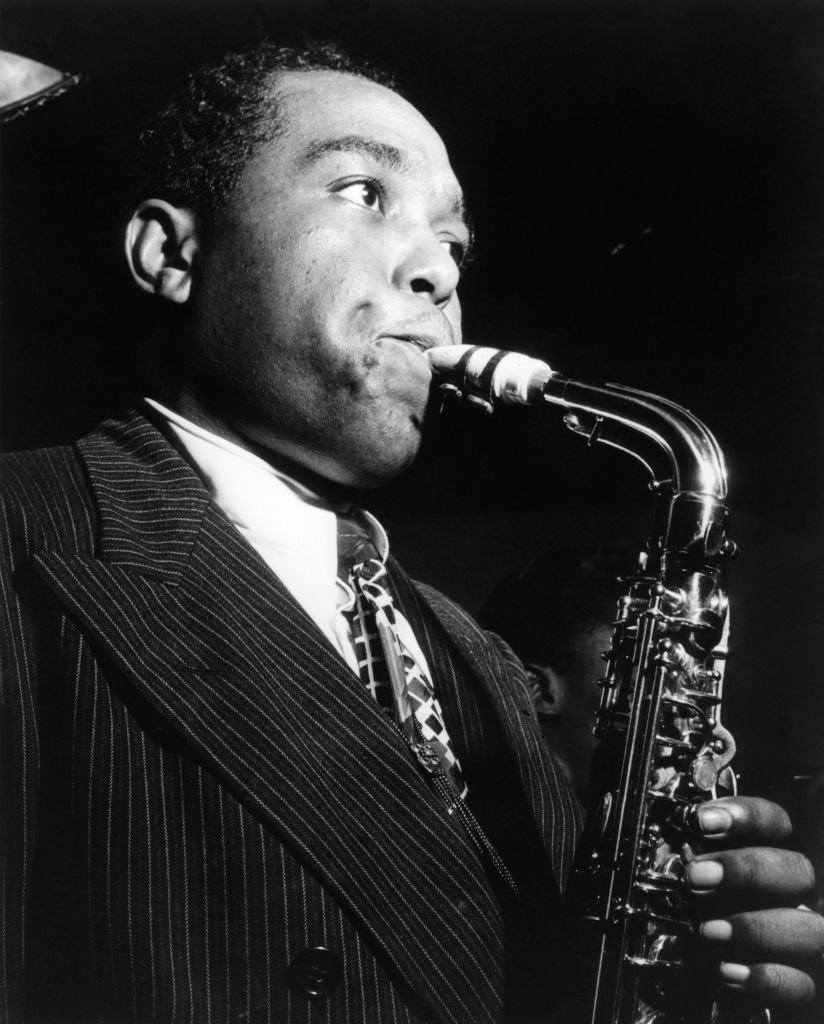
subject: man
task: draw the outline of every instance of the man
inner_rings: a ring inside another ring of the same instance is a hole
[[[4,631],[8,654],[3,680],[4,963],[4,1019],[53,1021],[482,1022],[525,1017],[571,1022],[578,974],[559,899],[580,822],[578,806],[542,745],[522,669],[513,655],[442,597],[411,583],[390,559],[378,525],[365,521],[376,551],[336,582],[336,511],[348,516],[355,491],[390,481],[415,459],[430,391],[425,348],[459,340],[458,264],[470,241],[460,191],[440,138],[414,107],[327,48],[298,53],[263,46],[197,76],[144,137],[143,193],[126,231],[127,256],[134,280],[170,315],[151,403],[109,422],[73,447],[11,457],[6,466]],[[820,918],[792,908],[812,880],[806,860],[773,848],[788,832],[781,810],[762,802],[731,801],[701,819],[711,848],[689,869],[725,985],[766,1001],[799,1002],[813,991],[808,968],[824,947]],[[434,686],[444,729],[435,763],[426,759],[435,742],[403,731],[410,718],[384,712],[355,672],[365,666],[352,613],[367,590],[406,674],[389,680],[395,702]],[[443,765],[449,753],[469,794],[458,793]]]
[[[544,737],[563,770],[586,806],[589,789],[591,761],[597,742],[593,734],[594,718],[601,694],[596,683],[606,672],[602,654],[610,649],[618,597],[622,594],[618,577],[631,571],[634,562],[631,552],[585,548],[568,548],[543,552],[496,586],[478,616],[480,624],[504,638],[523,662],[531,683],[537,714]]]

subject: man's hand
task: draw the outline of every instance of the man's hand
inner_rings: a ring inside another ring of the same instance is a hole
[[[699,933],[711,952],[721,960],[718,970],[723,987],[740,993],[765,1006],[800,1006],[814,999],[816,990],[815,975],[821,984],[824,949],[824,917],[798,906],[815,883],[811,863],[801,854],[778,847],[790,836],[791,826],[787,814],[777,805],[763,799],[731,797],[703,803],[697,814],[703,834],[702,853],[691,860],[686,869],[686,879],[694,894],[702,922]]]

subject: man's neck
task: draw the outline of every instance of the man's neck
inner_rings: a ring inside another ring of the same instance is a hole
[[[281,453],[256,443],[229,430],[221,423],[200,415],[192,415],[190,410],[184,408],[163,396],[155,399],[161,407],[159,413],[171,412],[176,414],[193,425],[245,451],[266,463],[281,477],[294,483],[305,501],[335,511],[344,511],[352,506],[361,504],[363,491],[334,482]],[[148,402],[146,408],[153,419],[158,413]]]

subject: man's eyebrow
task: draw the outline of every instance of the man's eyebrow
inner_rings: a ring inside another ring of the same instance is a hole
[[[355,135],[349,135],[314,142],[307,147],[301,156],[301,163],[310,164],[319,160],[328,153],[345,152],[358,153],[368,156],[394,170],[403,171],[408,166],[399,149],[393,145],[381,142],[367,137]]]
[[[464,223],[471,234],[471,221],[467,209],[467,205],[464,197],[461,192],[457,192],[451,199],[450,204],[450,213],[456,218]]]
[[[348,135],[316,141],[307,146],[300,158],[302,164],[307,165],[317,162],[329,153],[359,153],[369,157],[393,170],[402,172],[410,167],[401,152],[396,146],[364,136],[356,135]],[[463,194],[459,191],[449,199],[449,213],[464,224],[470,236],[474,234]]]

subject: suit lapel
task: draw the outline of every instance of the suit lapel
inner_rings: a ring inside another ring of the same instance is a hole
[[[492,1019],[501,994],[500,918],[474,851],[422,780],[403,740],[301,608],[211,501],[197,476],[151,425],[136,413],[123,423],[111,422],[79,445],[101,513],[99,558],[64,550],[40,551],[35,560],[39,572],[96,644],[128,680],[136,696],[181,736],[210,772],[292,848],[363,925],[406,982],[444,1019]]]
[[[515,764],[528,805],[551,862],[559,887],[563,890],[583,823],[582,808],[549,752],[540,732],[522,666],[510,648],[479,628],[476,622],[459,607],[428,586],[406,582],[428,610],[434,614],[446,634],[446,642],[452,646],[454,655],[462,660],[485,694],[500,724],[503,736]],[[402,570],[394,565],[394,572],[402,576]]]

